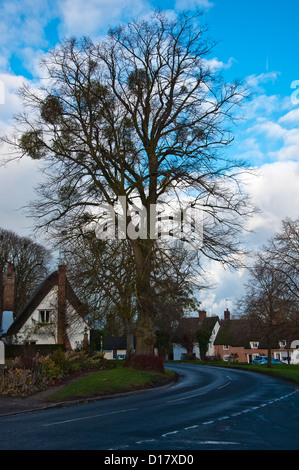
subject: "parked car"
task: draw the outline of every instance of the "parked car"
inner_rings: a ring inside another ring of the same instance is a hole
[[[268,357],[266,356],[256,356],[252,362],[253,365],[262,364],[267,364],[268,362]],[[272,357],[271,358],[271,363],[283,364],[282,362]]]
[[[118,356],[117,354],[117,359],[120,360],[124,360],[126,357],[126,355],[124,354],[119,354]]]

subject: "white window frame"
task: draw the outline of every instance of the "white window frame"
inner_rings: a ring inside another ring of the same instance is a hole
[[[254,349],[258,349],[259,347],[259,342],[257,341],[251,341],[250,344],[251,348]]]
[[[51,316],[52,310],[46,309],[40,309],[39,312],[39,323],[44,324],[50,324],[51,322]]]

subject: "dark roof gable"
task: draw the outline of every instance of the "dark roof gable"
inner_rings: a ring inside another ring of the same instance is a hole
[[[202,320],[198,317],[183,317],[179,322],[174,335],[173,342],[179,341],[186,335],[195,336],[197,332],[200,328],[203,328],[212,334],[213,329],[217,321],[220,321],[217,315],[212,317],[206,317]]]
[[[105,337],[103,343],[103,349],[106,350],[116,350],[114,349],[121,350],[125,350],[127,346],[127,341],[126,336],[121,336],[123,337]],[[136,339],[134,336],[134,347],[136,347]]]
[[[54,287],[58,285],[58,270],[49,275],[47,279],[41,283],[39,287],[34,291],[31,297],[25,306],[22,310],[18,315],[8,330],[6,336],[17,334],[20,329],[30,317],[33,313],[35,309],[39,306],[42,301]],[[66,280],[66,297],[69,302],[77,312],[83,316],[83,305],[73,290],[67,278]]]

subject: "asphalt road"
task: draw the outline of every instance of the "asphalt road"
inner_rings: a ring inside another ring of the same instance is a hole
[[[272,378],[265,375],[229,369],[188,364],[172,364],[166,366],[180,373],[180,380],[172,387],[131,394],[127,396],[60,408],[50,409],[0,418],[0,450],[105,450],[111,452],[122,451],[127,454],[129,450],[168,451],[221,450],[299,450],[299,387],[290,383]]]

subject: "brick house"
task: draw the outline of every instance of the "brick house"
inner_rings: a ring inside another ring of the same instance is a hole
[[[230,314],[227,308],[224,316],[224,320],[220,320],[220,327],[217,335],[214,341],[214,347],[215,355],[226,361],[231,360],[236,360],[239,362],[244,362],[251,363],[255,357],[260,355],[267,356],[268,352],[267,342],[256,325],[254,326],[248,319],[231,319]],[[285,337],[278,337],[272,340],[271,349],[272,357],[281,361],[286,362],[289,357],[299,344],[299,340],[294,340],[288,345]]]
[[[3,311],[2,323],[5,316],[9,314],[12,322],[7,328],[0,324],[1,336],[6,343],[17,344],[59,344],[64,345],[66,349],[74,349],[80,345],[89,343],[90,327],[84,319],[85,308],[76,295],[67,278],[66,271],[66,266],[60,265],[58,270],[49,275],[47,279],[37,288],[21,312],[14,312],[14,285],[15,277],[11,265],[9,265],[4,288]]]
[[[127,338],[126,336],[122,336],[120,337],[105,337],[103,340],[103,349],[104,357],[107,359],[116,359],[120,357],[118,356],[122,356],[122,358],[125,358],[127,354]],[[134,336],[133,341],[133,345],[135,349],[136,346],[136,339]]]

